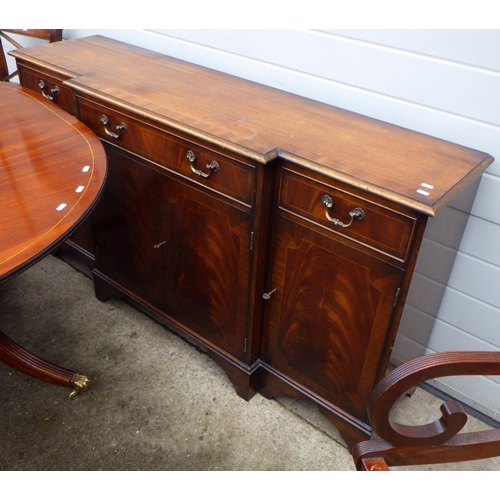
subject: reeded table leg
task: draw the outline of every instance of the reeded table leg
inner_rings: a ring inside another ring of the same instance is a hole
[[[70,393],[70,398],[74,398],[81,392],[88,390],[90,383],[90,379],[84,375],[80,375],[70,370],[66,369],[44,360],[31,353],[13,341],[6,335],[0,331],[0,361],[21,372],[46,382],[58,385],[70,387],[74,390]]]

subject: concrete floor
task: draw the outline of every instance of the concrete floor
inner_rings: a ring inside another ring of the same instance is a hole
[[[0,465],[1,471],[132,471],[354,471],[351,456],[335,428],[321,416],[313,405],[284,398],[269,400],[257,395],[248,402],[239,398],[222,370],[206,355],[123,301],[114,298],[103,304],[95,298],[91,279],[61,259],[49,256],[27,271],[0,287],[0,328],[15,341],[43,358],[89,376],[93,380],[90,391],[71,401],[68,389],[40,382],[0,364],[0,426],[2,430]],[[436,415],[440,400],[418,388],[413,397],[402,400],[397,410],[400,418],[409,423],[421,423]],[[500,459],[489,459],[472,463],[416,468],[426,470],[500,470]],[[485,424],[471,418],[470,428],[486,428]]]

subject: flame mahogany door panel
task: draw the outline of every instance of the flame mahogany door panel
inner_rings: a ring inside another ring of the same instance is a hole
[[[109,178],[102,200],[93,218],[93,230],[97,256],[97,275],[111,281],[127,294],[165,314],[178,325],[196,337],[200,337],[237,358],[243,361],[248,327],[251,252],[250,239],[253,222],[252,215],[211,195],[149,167],[146,161],[142,162],[120,152],[108,145]]]
[[[274,257],[270,285],[275,291],[269,301],[267,329],[264,341],[264,361],[282,374],[335,405],[364,420],[367,397],[373,388],[385,344],[385,338],[393,315],[395,299],[405,272],[395,266],[294,221],[289,214],[279,213],[276,223]]]
[[[243,360],[248,327],[251,252],[250,247],[250,237],[253,225],[253,216],[248,213],[190,185],[162,175],[158,200],[159,248],[163,261],[164,312],[186,328],[238,359]]]
[[[162,259],[156,247],[157,241],[154,224],[159,174],[139,161],[121,153],[112,147],[106,146],[108,161],[108,178],[103,196],[92,217],[92,229],[96,252],[99,272],[118,284],[129,293],[156,307],[161,307],[163,303],[161,282],[158,278],[162,272]]]

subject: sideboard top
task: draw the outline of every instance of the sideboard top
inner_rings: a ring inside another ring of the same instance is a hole
[[[490,155],[322,103],[100,36],[92,36],[17,50],[10,53],[20,60],[67,76],[66,85],[126,109],[135,114],[216,144],[220,147],[263,163],[280,156],[432,216],[486,169],[493,159]]]

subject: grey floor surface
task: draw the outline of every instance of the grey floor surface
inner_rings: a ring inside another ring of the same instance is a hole
[[[0,363],[0,427],[2,435],[0,446],[0,471],[354,471],[351,456],[335,428],[321,416],[313,405],[284,398],[269,400],[257,395],[247,402],[238,397],[222,369],[206,355],[122,300],[111,299],[103,304],[94,297],[92,279],[62,260],[49,256],[21,275],[0,286],[0,328],[15,341],[43,358],[89,376],[92,380],[92,389],[75,400],[69,400],[69,389],[39,382]],[[418,424],[434,418],[441,401],[418,388],[413,397],[402,400],[397,410],[402,421]],[[417,469],[454,470],[500,470],[500,459],[489,460]],[[485,424],[471,419],[472,428],[486,428]]]

